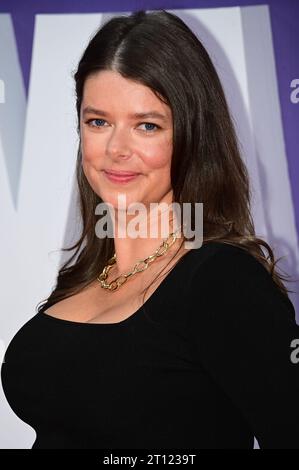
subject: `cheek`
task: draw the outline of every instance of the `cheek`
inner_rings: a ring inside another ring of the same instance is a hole
[[[102,150],[102,143],[97,140],[97,139],[90,136],[87,138],[83,133],[81,136],[81,144],[82,160],[87,163],[94,164],[95,164],[101,160],[102,153],[101,148]]]
[[[172,150],[172,146],[170,142],[164,142],[156,145],[152,145],[144,148],[143,161],[146,166],[149,170],[169,170],[171,163]]]

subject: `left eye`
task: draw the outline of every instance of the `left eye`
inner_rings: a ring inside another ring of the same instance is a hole
[[[141,123],[142,125],[151,126],[155,126],[155,128],[156,128],[160,127],[156,125],[157,124],[151,123]],[[147,129],[145,130],[150,132],[156,129]]]

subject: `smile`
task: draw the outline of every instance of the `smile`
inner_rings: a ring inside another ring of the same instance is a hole
[[[103,171],[104,174],[109,181],[116,183],[127,183],[135,179],[140,176],[140,174],[130,175],[132,176],[117,175],[108,173],[105,171]]]

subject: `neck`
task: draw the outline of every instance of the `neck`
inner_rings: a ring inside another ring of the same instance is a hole
[[[159,217],[154,224],[148,212],[146,220],[141,221],[138,227],[141,231],[137,237],[132,236],[132,226],[128,217],[125,227],[118,223],[120,218],[116,215],[115,219],[116,223],[114,226],[114,242],[116,257],[116,263],[113,269],[114,277],[128,272],[132,270],[134,266],[138,261],[142,260],[155,253],[165,239],[166,242],[170,234],[178,230],[179,225],[172,212],[166,220]],[[163,255],[156,258],[153,264],[157,265],[163,263],[179,250],[185,249],[179,246],[182,244],[182,232],[176,234],[175,242],[171,236],[168,241],[173,243]]]

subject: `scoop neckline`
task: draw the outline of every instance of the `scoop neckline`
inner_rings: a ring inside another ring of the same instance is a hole
[[[58,323],[63,324],[73,325],[77,327],[115,327],[125,325],[129,323],[135,319],[143,308],[147,306],[152,302],[153,302],[162,289],[167,287],[178,266],[182,266],[184,261],[192,251],[197,250],[191,248],[186,254],[179,259],[177,263],[172,269],[169,273],[162,281],[149,298],[145,301],[143,305],[139,307],[136,311],[126,318],[118,322],[111,323],[103,323],[81,322],[77,321],[58,318],[48,314],[43,311],[38,312],[36,316]]]

